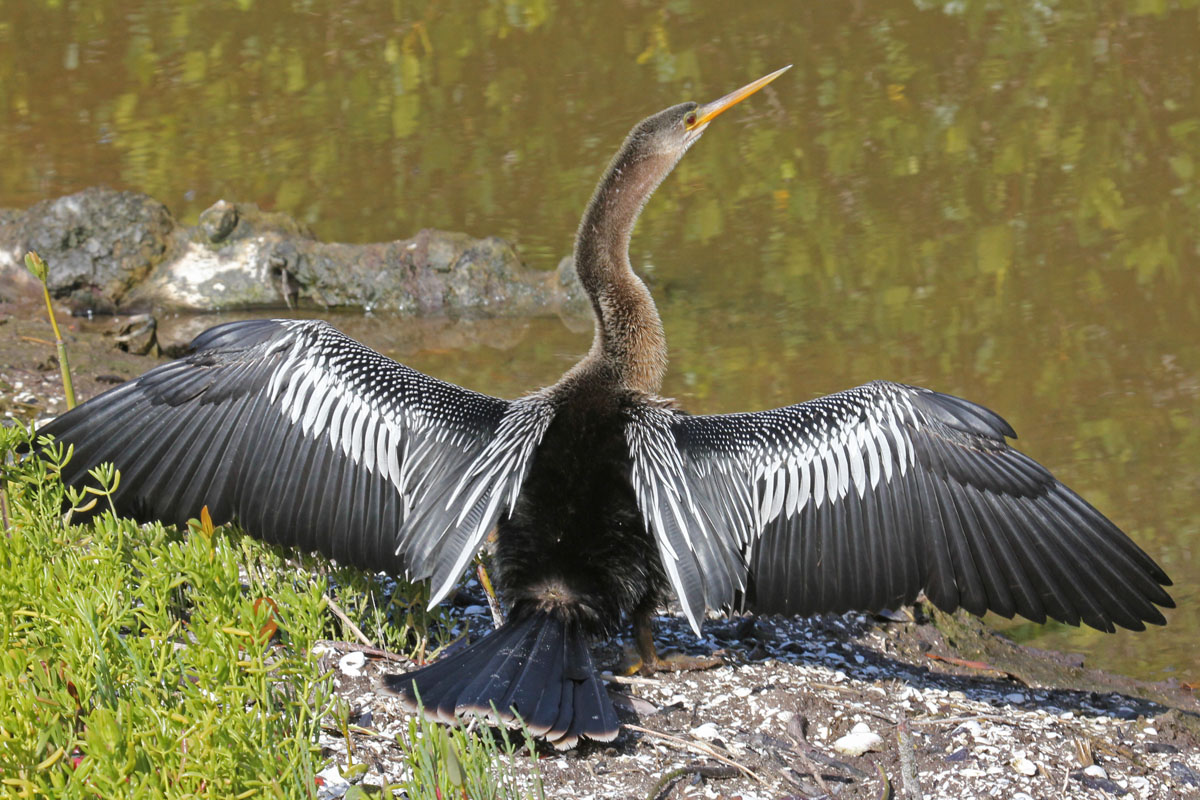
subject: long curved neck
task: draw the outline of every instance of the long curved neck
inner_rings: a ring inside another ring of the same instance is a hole
[[[661,320],[649,291],[630,265],[628,251],[632,229],[645,202],[679,159],[670,156],[644,153],[635,134],[628,139],[607,170],[587,207],[577,234],[574,255],[576,269],[585,290],[591,299],[595,316],[595,335],[590,352],[578,366],[599,367],[614,378],[621,387],[652,394],[659,392],[667,363],[667,348]]]

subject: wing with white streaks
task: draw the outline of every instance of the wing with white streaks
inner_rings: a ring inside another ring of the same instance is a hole
[[[142,518],[182,522],[208,506],[215,522],[236,518],[248,532],[272,542],[318,551],[348,563],[420,578],[434,576],[438,597],[448,590],[499,515],[514,502],[533,452],[552,416],[552,409],[535,396],[510,402],[476,393],[429,377],[374,352],[320,321],[258,320],[221,325],[198,336],[191,355],[159,367],[60,416],[42,431],[76,446],[65,480],[85,481],[87,468],[110,461],[122,471],[117,507]]]
[[[1004,443],[1016,434],[1000,416],[968,401],[924,389],[880,381],[789,407],[748,414],[690,416],[658,409],[640,411],[627,428],[640,507],[656,539],[669,576],[694,627],[704,608],[744,607],[765,613],[802,614],[888,607],[912,601],[922,589],[939,608],[1021,615],[1040,622],[1047,617],[1112,631],[1114,624],[1136,629],[1164,620],[1155,605],[1172,607],[1164,572],[1119,529],[1040,465]]]

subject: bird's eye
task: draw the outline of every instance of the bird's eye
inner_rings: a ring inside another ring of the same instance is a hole
[[[691,113],[686,116],[685,122],[686,126],[690,128],[695,124],[696,120],[696,115],[693,113]]]

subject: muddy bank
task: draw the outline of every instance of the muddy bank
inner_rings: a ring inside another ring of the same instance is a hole
[[[77,395],[81,401],[143,372],[170,357],[181,355],[190,341],[202,331],[220,323],[254,316],[277,317],[280,311],[192,314],[159,313],[154,315],[70,316],[65,303],[55,302],[58,321],[67,346]],[[53,337],[39,290],[15,291],[0,286],[0,417],[14,417],[25,420],[54,415],[65,408]],[[404,361],[406,354],[454,352],[484,342],[488,350],[501,352],[514,348],[546,326],[557,326],[560,322],[511,317],[475,317],[439,315],[402,318],[386,314],[343,313],[327,315],[350,336],[369,342]],[[327,317],[316,311],[301,316]]]
[[[407,239],[365,245],[319,242],[306,227],[286,214],[263,211],[253,204],[219,201],[202,213],[197,226],[182,225],[163,204],[146,195],[98,187],[40,203],[24,211],[0,208],[0,281],[17,287],[30,281],[21,264],[25,251],[37,250],[50,265],[52,292],[77,312],[105,313],[166,310],[207,311],[279,307],[358,308],[406,314],[462,314],[479,316],[586,315],[587,305],[568,258],[553,272],[526,268],[511,245],[496,237],[477,239],[461,233],[424,230]]]

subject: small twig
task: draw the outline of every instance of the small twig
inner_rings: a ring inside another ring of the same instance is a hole
[[[825,765],[848,773],[861,780],[867,780],[869,774],[853,766],[825,754],[808,742],[805,730],[808,721],[803,715],[797,714],[787,723],[787,730],[794,742],[793,751]]]
[[[284,300],[286,308],[290,310],[292,309],[291,297],[290,297],[288,276],[289,276],[286,266],[280,267],[281,294]]]
[[[639,726],[634,724],[627,723],[623,726],[630,730],[642,733],[676,745],[683,748],[705,755],[735,768],[748,777],[759,783],[763,783],[762,778],[743,765],[719,753],[712,747]]]
[[[864,708],[863,712],[886,722],[894,726],[900,724],[900,721],[881,712],[868,708]]]
[[[647,800],[656,800],[667,786],[678,778],[693,774],[708,778],[727,778],[734,777],[738,774],[738,770],[729,766],[709,766],[697,764],[693,764],[673,770],[661,776],[646,796]]]
[[[833,791],[824,779],[820,772],[820,768],[816,764],[805,751],[799,748],[793,748],[793,750],[798,756],[813,776],[814,779],[823,792],[830,798],[834,797]]]
[[[813,682],[811,682],[806,685],[811,688],[816,688],[830,690],[842,693],[858,694],[858,690],[848,686],[840,686],[832,684]]]
[[[320,727],[324,732],[339,734],[343,734],[347,731],[371,737],[384,739],[394,743],[396,738],[390,735],[384,734],[376,730],[353,724],[348,724],[345,729],[338,725],[323,722]]]
[[[915,747],[907,719],[901,719],[896,729],[903,786],[902,789],[905,800],[923,800],[923,791],[920,784],[917,771]]]
[[[632,675],[621,675],[609,672],[605,672],[600,675],[605,680],[612,683],[634,685],[662,686],[664,682],[658,679]]]
[[[1090,742],[1086,739],[1076,736],[1073,741],[1076,758],[1080,763],[1081,767],[1085,768],[1095,763],[1091,750]]]
[[[1088,736],[1088,740],[1092,749],[1097,750],[1108,755],[1125,759],[1139,768],[1145,770],[1152,769],[1138,759],[1130,749],[1114,743],[1108,743]]]
[[[328,644],[345,650],[364,653],[365,655],[377,657],[387,660],[405,663],[413,663],[413,660],[404,656],[370,645],[363,645],[355,642],[332,640]]]
[[[996,715],[977,714],[979,715],[974,715],[940,718],[927,718],[910,720],[908,724],[917,725],[926,725],[955,724],[970,721],[989,721],[998,722],[1010,725],[1018,725],[1020,721]]]
[[[947,704],[952,707],[971,713],[967,715],[975,718],[1001,722],[1016,726],[1022,724],[1016,719],[1001,715],[996,715],[980,714],[974,713],[974,708],[967,704],[954,701],[948,701]]]
[[[369,647],[373,648],[376,646],[372,642],[345,613],[330,596],[326,593],[325,598],[331,611],[345,624],[361,643]]]

